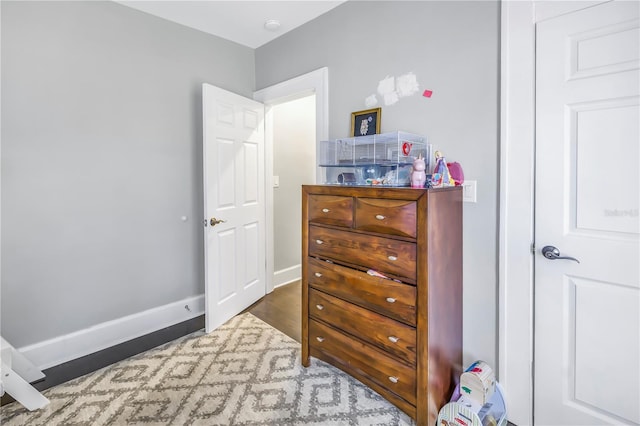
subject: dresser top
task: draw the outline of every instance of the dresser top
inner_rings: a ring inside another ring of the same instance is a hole
[[[460,191],[462,187],[430,188],[421,189],[404,187],[359,186],[337,185],[302,185],[302,190],[308,193],[323,195],[337,195],[361,197],[390,198],[412,200],[416,200],[429,193],[455,191]]]

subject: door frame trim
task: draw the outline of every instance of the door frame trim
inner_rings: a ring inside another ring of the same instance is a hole
[[[498,377],[504,389],[509,409],[509,421],[521,426],[533,424],[534,402],[533,398],[534,298],[534,259],[533,254],[535,218],[534,214],[535,200],[535,40],[536,23],[564,14],[607,2],[602,0],[577,2],[554,2],[533,0],[501,1],[501,88],[500,199],[498,285],[498,322],[499,326],[498,351]]]
[[[503,1],[501,11],[501,131],[500,168],[500,202],[498,283],[499,329],[498,338],[499,380],[504,388],[509,412],[509,421],[521,426],[533,424],[533,260],[531,249],[534,239],[534,214],[535,106],[535,36],[534,3],[529,1]]]
[[[315,93],[316,107],[316,158],[318,158],[319,141],[328,140],[329,126],[328,121],[329,103],[328,80],[328,68],[324,67],[254,92],[253,99],[262,102],[265,106],[265,151],[266,221],[268,225],[266,231],[266,293],[272,292],[274,288],[274,236],[273,221],[274,217],[273,172],[273,140],[272,133],[266,129],[272,128],[273,117],[271,107],[277,104],[297,99]]]

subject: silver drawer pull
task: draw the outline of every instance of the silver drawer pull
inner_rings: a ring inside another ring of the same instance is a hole
[[[322,240],[318,240],[320,239],[316,240],[316,244],[320,245],[324,243],[324,241]]]
[[[388,339],[390,341],[393,343],[397,343],[399,340],[399,338],[395,336],[389,336]]]
[[[327,213],[330,212],[330,209],[324,208],[322,210],[323,213]]]
[[[374,217],[378,220],[384,220],[386,217],[383,215],[382,215],[379,214]]]
[[[396,261],[397,259],[397,257],[395,256],[390,255],[392,256],[388,256],[388,259],[392,261]]]
[[[316,340],[321,343],[325,340],[324,337],[319,336],[315,338],[317,339]]]
[[[325,307],[321,304],[317,304],[316,307],[318,310],[323,310],[324,308]]]
[[[316,272],[313,274],[317,277],[322,277],[322,273]]]
[[[387,297],[386,300],[389,303],[395,303],[396,299],[391,297]]]
[[[393,383],[398,383],[399,380],[398,377],[393,376],[389,376],[388,379]]]

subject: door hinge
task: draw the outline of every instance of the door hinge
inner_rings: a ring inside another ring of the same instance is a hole
[[[530,246],[530,248],[531,254],[535,254],[535,242],[532,242]]]

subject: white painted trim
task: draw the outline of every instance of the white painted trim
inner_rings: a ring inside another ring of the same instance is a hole
[[[501,124],[500,191],[499,262],[499,364],[498,378],[505,390],[509,421],[520,426],[533,424],[533,373],[533,260],[530,249],[533,238],[533,208],[535,117],[535,44],[534,5],[532,1],[502,1],[501,48]]]
[[[203,294],[106,322],[78,331],[17,349],[40,369],[46,369],[127,341],[205,314],[205,296]],[[188,306],[190,311],[184,307]]]
[[[324,67],[314,71],[254,92],[254,99],[265,104],[265,123],[267,129],[272,127],[273,118],[270,106],[300,98],[315,93],[316,103],[316,154],[318,159],[319,141],[328,139],[329,126],[328,119],[329,104],[328,77],[328,68]],[[267,266],[266,293],[273,292],[275,279],[274,272],[274,253],[273,214],[274,208],[273,203],[273,143],[272,132],[266,130],[265,135],[265,151],[266,217],[266,223],[271,224],[266,231],[267,248],[266,252]]]
[[[266,237],[265,245],[266,265],[266,280],[265,293],[271,293],[274,288],[274,254],[275,250],[274,219],[274,194],[273,190],[274,148],[273,131],[269,130],[274,128],[273,122],[274,120],[272,106],[265,106],[265,183],[266,187],[265,194],[266,204],[265,208]]]
[[[301,264],[298,264],[285,269],[279,270],[274,273],[274,288],[275,288],[297,281],[301,279]]]

